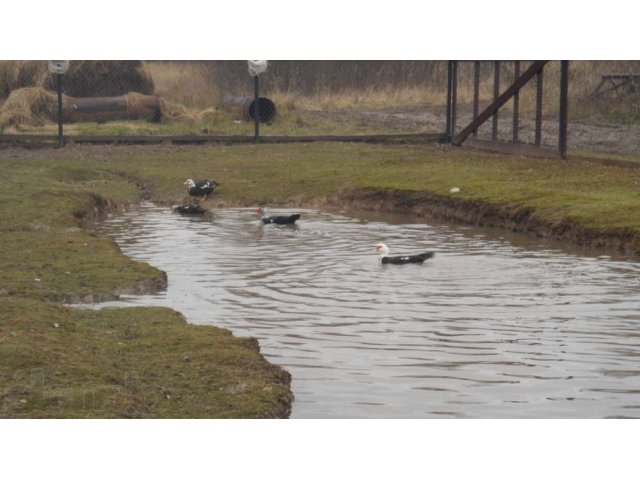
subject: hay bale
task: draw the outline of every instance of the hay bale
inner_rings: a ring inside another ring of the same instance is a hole
[[[162,117],[162,111],[158,97],[132,92],[122,96],[112,97],[71,97],[63,94],[63,119],[65,123],[73,123],[81,121],[103,122],[117,120],[145,120],[157,123]],[[38,126],[57,121],[57,94],[41,87],[27,87],[13,91],[0,110],[0,127],[25,125]]]
[[[189,109],[183,105],[169,100],[167,100],[161,97],[160,100],[160,106],[163,120],[193,120],[197,118],[197,113]]]
[[[0,126],[4,127],[12,125],[26,125],[39,126],[48,122],[52,122],[56,121],[57,111],[57,98],[56,94],[41,87],[29,87],[13,90],[0,109]]]
[[[64,75],[63,86],[65,94],[72,96],[83,97],[117,96],[132,92],[136,92],[144,94],[152,94],[154,90],[153,80],[143,61],[82,61],[71,61],[69,71]],[[7,98],[12,91],[24,87],[43,87],[49,90],[56,90],[55,78],[48,71],[47,61],[0,61],[0,98]]]
[[[27,111],[21,110],[3,110],[0,114],[0,129],[11,127],[17,127],[26,125],[31,126],[42,126],[45,122]]]
[[[152,122],[159,122],[162,117],[161,105],[158,96],[153,96],[145,95],[135,92],[130,92],[123,96],[126,102],[126,118],[134,120],[143,119]]]
[[[79,97],[119,96],[132,92],[148,95],[153,94],[154,87],[152,78],[142,61],[71,61],[69,70],[64,78],[64,91],[67,95]],[[55,83],[51,81],[45,87],[55,90]]]
[[[30,86],[43,86],[49,77],[47,62],[43,61],[0,61],[0,98],[7,98],[13,90]]]

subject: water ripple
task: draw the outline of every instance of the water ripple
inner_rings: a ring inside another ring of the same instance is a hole
[[[358,214],[344,215],[305,210],[297,228],[259,224],[250,209],[223,209],[205,218],[176,216],[169,209],[147,204],[136,210],[95,225],[98,231],[115,239],[125,253],[168,272],[168,291],[146,296],[128,296],[104,305],[163,305],[180,310],[191,323],[213,324],[231,329],[236,335],[258,337],[264,355],[291,372],[296,396],[292,417],[375,418],[473,417],[512,418],[626,417],[640,413],[640,393],[637,363],[640,352],[640,266],[627,259],[576,254],[539,240],[467,227],[417,223],[408,218],[385,219]],[[380,265],[371,250],[376,242],[385,242],[396,252],[437,251],[436,257],[422,265]]]

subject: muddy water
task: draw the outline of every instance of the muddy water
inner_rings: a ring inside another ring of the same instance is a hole
[[[225,326],[237,335],[258,337],[264,356],[292,373],[295,398],[292,418],[442,418],[457,417],[506,418],[640,417],[640,264],[624,259],[578,253],[523,236],[507,238],[494,231],[426,223],[407,218],[324,213],[313,210],[296,210],[304,214],[298,228],[260,225],[248,209],[223,209],[206,218],[184,217],[148,203],[138,210],[100,222],[97,230],[115,239],[126,254],[167,271],[169,283],[166,293],[126,298],[106,305],[164,305],[181,311],[191,323]],[[381,265],[372,251],[374,243],[382,241],[399,254],[435,249],[437,256],[423,265]]]

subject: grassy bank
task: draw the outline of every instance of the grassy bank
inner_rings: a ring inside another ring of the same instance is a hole
[[[151,266],[125,258],[111,241],[94,236],[83,222],[100,211],[114,211],[141,198],[140,185],[153,201],[167,205],[186,199],[182,184],[185,178],[213,178],[221,183],[220,193],[204,206],[273,204],[306,205],[340,205],[352,202],[368,208],[386,208],[437,214],[477,222],[504,216],[510,228],[526,231],[530,225],[547,225],[536,233],[554,232],[560,237],[570,230],[612,236],[632,252],[640,253],[640,169],[582,159],[562,161],[519,158],[445,146],[394,146],[320,143],[313,144],[176,147],[71,146],[64,149],[0,149],[0,333],[0,416],[188,416],[245,417],[286,415],[289,398],[287,373],[266,363],[247,341],[235,338],[223,330],[187,325],[178,313],[163,309],[137,309],[82,311],[62,307],[58,301],[106,298],[123,291],[147,291],[162,287],[165,275]],[[588,234],[575,239],[589,243]],[[453,186],[461,189],[457,194],[448,193]]]
[[[286,372],[266,362],[251,339],[233,337],[229,331],[207,326],[188,325],[179,313],[165,308],[144,308],[92,310],[63,308],[59,305],[25,298],[0,298],[0,379],[2,387],[0,401],[0,417],[53,418],[258,418],[283,416],[289,409],[290,397],[286,386],[289,380]]]
[[[1,150],[0,167],[3,173],[0,183],[0,417],[280,417],[288,415],[291,399],[288,373],[268,363],[259,353],[254,342],[234,337],[227,330],[189,325],[178,313],[167,309],[79,310],[63,307],[57,302],[88,301],[111,298],[122,292],[150,292],[166,285],[166,274],[149,265],[127,259],[113,242],[96,236],[82,224],[98,214],[117,210],[141,199],[141,191],[124,168],[113,168],[108,158],[85,159],[84,154],[67,156],[64,152]],[[38,158],[24,159],[23,153],[33,153]]]
[[[274,203],[311,203],[323,198],[334,198],[344,192],[355,189],[398,190],[412,192],[427,192],[459,200],[482,201],[516,210],[526,208],[537,218],[553,222],[571,221],[589,228],[638,230],[640,223],[640,169],[619,165],[607,165],[597,160],[581,159],[558,160],[531,159],[438,145],[390,146],[335,143],[311,144],[214,146],[155,146],[149,147],[75,146],[59,150],[7,150],[2,153],[2,168],[6,172],[0,200],[6,206],[0,214],[2,223],[19,226],[16,230],[46,233],[47,228],[65,221],[67,227],[89,210],[95,199],[110,198],[121,204],[140,197],[134,181],[143,182],[154,201],[169,204],[186,199],[182,184],[185,178],[214,178],[223,184],[218,195],[208,202],[211,207],[218,202],[247,205]],[[55,203],[75,195],[77,212],[62,209]],[[449,191],[455,185],[462,190],[451,196]],[[29,215],[21,208],[31,208]],[[56,213],[45,210],[45,205]]]

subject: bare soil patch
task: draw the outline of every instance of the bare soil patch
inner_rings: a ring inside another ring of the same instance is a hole
[[[356,110],[348,109],[309,112],[309,120],[315,118],[334,121],[339,123],[369,126],[376,130],[384,129],[390,133],[429,132],[444,132],[446,123],[446,109],[442,106],[428,106],[382,108],[373,110]],[[578,120],[569,122],[568,130],[569,146],[570,150],[587,151],[628,155],[640,154],[640,126],[629,124],[608,124],[594,121]],[[556,117],[545,117],[542,122],[541,139],[542,144],[551,147],[556,147],[558,139],[558,123]],[[519,122],[519,141],[526,143],[534,143],[535,127],[535,119],[521,115]],[[513,136],[512,116],[511,112],[500,112],[498,126],[498,139],[504,141],[511,141]],[[471,106],[461,106],[458,112],[457,131],[472,121]],[[478,131],[479,138],[490,139],[492,126],[489,120]]]

